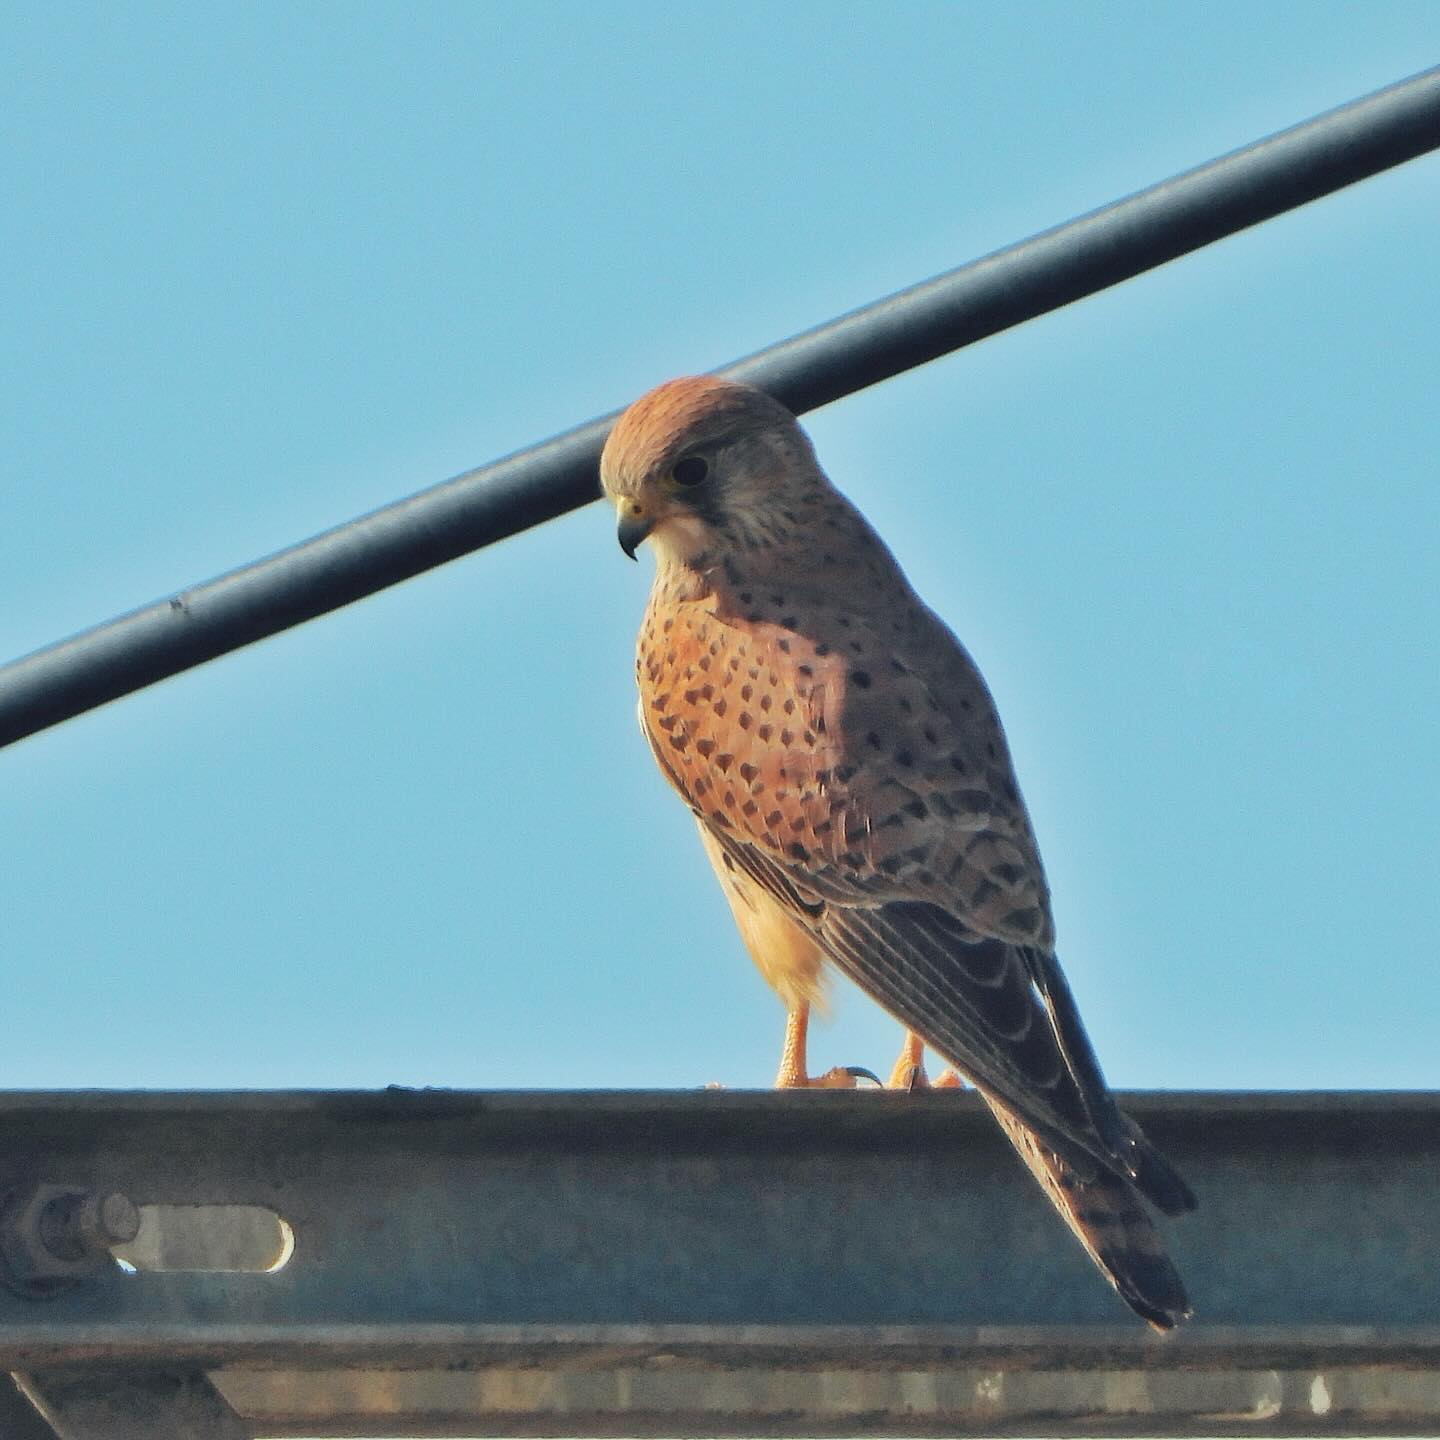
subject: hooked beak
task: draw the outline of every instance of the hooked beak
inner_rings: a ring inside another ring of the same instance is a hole
[[[621,550],[632,560],[637,559],[636,550],[651,532],[655,523],[654,519],[642,514],[624,514],[619,520],[617,537]]]

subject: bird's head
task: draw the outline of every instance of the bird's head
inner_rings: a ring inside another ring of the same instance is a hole
[[[650,538],[662,562],[698,563],[703,558],[776,545],[797,529],[797,512],[815,500],[826,485],[809,442],[791,412],[760,389],[711,377],[686,377],[665,382],[638,399],[619,417],[604,446],[600,467],[603,490],[617,509],[620,546],[632,559],[639,544]]]

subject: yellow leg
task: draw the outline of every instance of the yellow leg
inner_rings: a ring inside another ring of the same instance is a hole
[[[834,1067],[819,1077],[809,1077],[807,1065],[807,1038],[810,1006],[803,1002],[788,1011],[781,1061],[775,1084],[775,1088],[856,1088],[857,1077],[862,1074],[874,1078],[870,1072],[856,1067]]]
[[[928,1088],[928,1081],[923,1062],[924,1042],[914,1031],[907,1031],[901,1053],[897,1059],[887,1083],[887,1088],[908,1090]]]
[[[923,1064],[924,1042],[920,1036],[912,1031],[907,1031],[902,1049],[892,1069],[887,1088],[913,1090],[930,1088],[939,1089],[962,1088],[964,1083],[953,1068],[947,1067],[932,1083],[928,1078]]]

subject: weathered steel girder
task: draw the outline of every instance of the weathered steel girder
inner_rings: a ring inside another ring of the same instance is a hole
[[[1145,1433],[1434,1433],[1440,1406],[1440,1096],[1428,1094],[1133,1094],[1123,1100],[1192,1181],[1202,1208],[1165,1231],[1197,1308],[1193,1323],[1163,1340],[1129,1317],[1057,1221],[972,1095],[937,1093],[473,1093],[397,1090],[379,1093],[17,1094],[0,1097],[0,1179],[13,1194],[36,1182],[95,1197],[118,1192],[140,1208],[141,1234],[99,1270],[62,1280],[46,1299],[0,1290],[0,1367],[19,1373],[21,1390],[0,1398],[0,1435],[7,1405],[38,1407],[62,1436],[130,1435],[104,1409],[108,1396],[152,1435]],[[185,1413],[165,1430],[152,1416]]]

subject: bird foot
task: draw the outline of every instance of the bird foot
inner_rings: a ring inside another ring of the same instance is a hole
[[[886,1088],[913,1092],[918,1090],[963,1088],[964,1082],[953,1068],[947,1067],[933,1082],[929,1079],[923,1063],[924,1042],[913,1032],[907,1032],[902,1050],[892,1069]]]
[[[868,1079],[878,1086],[881,1082],[874,1072],[860,1066],[836,1066],[818,1076],[812,1077],[805,1074],[782,1069],[775,1082],[776,1089],[804,1088],[822,1088],[853,1089],[858,1088],[858,1079]]]
[[[929,1090],[963,1089],[966,1082],[949,1066],[933,1080],[929,1078],[923,1064],[907,1064],[897,1063],[885,1088],[910,1092]]]
[[[859,1078],[868,1079],[878,1086],[881,1082],[874,1072],[860,1066],[837,1066],[816,1077],[809,1076],[807,1060],[807,1041],[810,1004],[805,1003],[794,1006],[787,1014],[785,1039],[780,1066],[775,1083],[776,1089],[813,1088],[855,1089]]]

